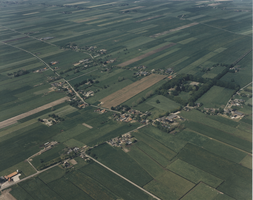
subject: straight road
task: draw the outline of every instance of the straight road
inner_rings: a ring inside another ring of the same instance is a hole
[[[133,185],[141,190],[154,198],[154,199],[161,200],[161,199],[157,197],[143,188],[139,186],[123,176],[119,174],[113,170],[103,164],[90,156],[86,154],[85,153],[86,157],[87,157],[93,160],[93,161],[97,163],[108,170],[120,177],[126,181]]]

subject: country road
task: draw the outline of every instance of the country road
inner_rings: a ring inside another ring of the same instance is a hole
[[[87,157],[91,159],[95,162],[97,163],[108,170],[120,177],[126,181],[133,185],[141,190],[154,198],[154,199],[161,200],[161,199],[157,197],[143,188],[139,186],[123,176],[119,174],[110,168],[106,166],[100,162],[90,156],[86,154],[85,153],[86,157]]]

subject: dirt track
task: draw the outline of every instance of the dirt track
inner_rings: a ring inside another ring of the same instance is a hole
[[[50,108],[54,106],[62,103],[69,99],[69,97],[64,97],[62,98],[52,102],[39,107],[35,109],[29,111],[8,119],[4,121],[0,122],[0,129],[16,123],[19,120],[34,114],[44,110]]]
[[[128,65],[138,61],[154,54],[161,51],[173,46],[177,44],[174,43],[170,43],[172,44],[169,44],[154,50],[142,55],[127,61],[120,64],[117,66],[124,67]]]
[[[102,107],[108,108],[114,107],[124,102],[129,99],[148,88],[166,77],[167,76],[161,75],[153,74],[131,84],[104,98],[99,101],[102,102],[103,102]]]

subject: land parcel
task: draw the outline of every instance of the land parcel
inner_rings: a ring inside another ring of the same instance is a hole
[[[108,108],[114,107],[122,103],[148,88],[166,77],[167,76],[161,75],[153,74],[133,83],[114,93],[100,100],[100,101],[103,105],[103,107]]]

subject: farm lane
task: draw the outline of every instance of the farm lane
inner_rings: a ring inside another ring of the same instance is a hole
[[[17,123],[17,121],[34,114],[44,110],[50,108],[54,106],[62,103],[66,101],[67,100],[69,100],[69,97],[64,97],[62,98],[52,102],[36,108],[27,112],[21,114],[14,117],[8,119],[1,122],[0,123],[0,129],[16,123]]]
[[[128,182],[141,190],[146,193],[153,197],[154,199],[161,200],[161,199],[157,197],[143,188],[136,184],[131,181],[123,176],[119,174],[110,168],[103,164],[98,161],[90,156],[86,154],[85,153],[86,157],[87,157],[91,159],[95,162],[99,164],[100,165],[113,173],[123,179],[127,181]]]

